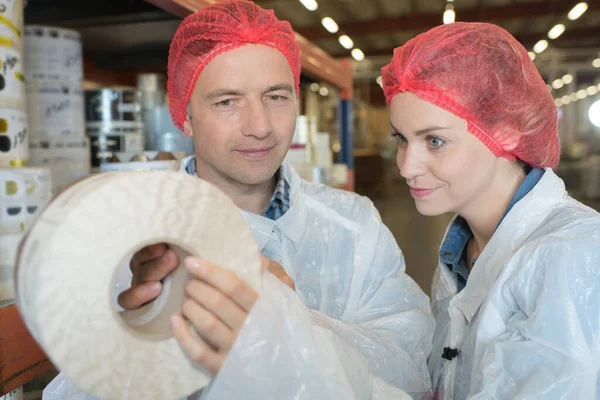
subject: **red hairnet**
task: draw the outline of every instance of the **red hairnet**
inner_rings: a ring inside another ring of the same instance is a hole
[[[296,93],[298,95],[301,68],[299,50],[291,25],[286,21],[279,21],[271,10],[265,10],[249,1],[232,0],[220,2],[203,8],[184,19],[176,31],[170,47],[168,65],[168,79],[167,86],[170,112],[175,125],[182,130],[186,115],[186,107],[199,76],[208,63],[219,54],[247,44],[261,44],[277,49],[287,58],[293,71]]]
[[[524,47],[505,30],[492,24],[457,22],[436,27],[412,39],[400,47],[395,49],[391,63],[382,68],[383,90],[389,104],[398,92],[410,91],[421,98],[451,112],[467,121],[469,131],[484,143],[496,156],[511,159],[517,158],[535,167],[556,167],[560,157],[560,143],[558,133],[558,114],[553,98]]]

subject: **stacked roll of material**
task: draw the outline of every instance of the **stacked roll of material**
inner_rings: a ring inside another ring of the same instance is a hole
[[[22,238],[32,225],[38,216],[50,201],[51,193],[51,183],[50,170],[46,168],[38,168],[17,167],[0,169],[0,301],[7,300],[14,298],[13,273],[18,247]]]
[[[26,82],[28,127],[30,132],[29,143],[29,160],[31,165],[49,167],[52,173],[53,191],[55,193],[67,185],[88,175],[90,170],[89,142],[85,134],[85,121],[83,97],[83,71],[81,38],[78,32],[55,27],[28,25],[24,31],[25,74]]]
[[[193,139],[185,136],[173,123],[169,112],[166,91],[165,76],[162,74],[153,74],[139,74],[137,87],[141,94],[142,104],[142,116],[144,124],[145,142],[145,150],[165,152],[176,152],[183,151],[188,155],[194,154],[194,148]]]
[[[144,150],[144,128],[142,116],[141,93],[134,89],[100,88],[102,89],[85,90],[86,131],[91,143],[91,163],[92,169],[98,169],[102,164],[110,162],[114,159],[115,152],[140,152]]]
[[[13,165],[21,165],[27,163],[29,157],[28,148],[28,133],[25,97],[25,81],[23,67],[24,63],[23,48],[23,0],[0,1],[0,168],[9,167]]]

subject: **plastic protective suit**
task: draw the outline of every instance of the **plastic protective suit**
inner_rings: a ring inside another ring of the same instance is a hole
[[[265,276],[260,296],[228,357],[216,378],[202,393],[202,399],[304,399],[308,400],[355,399],[398,399],[431,397],[431,386],[426,364],[430,351],[434,326],[427,297],[413,280],[405,274],[403,257],[391,233],[381,221],[378,213],[368,198],[304,181],[287,165],[281,167],[290,186],[290,209],[275,222],[255,214],[244,213],[265,256],[280,263],[295,282],[296,293],[269,274]],[[69,397],[49,397],[50,387],[43,396],[45,400]]]
[[[600,397],[600,387],[598,382],[600,345],[600,215],[567,195],[563,182],[549,168],[532,191],[516,204],[502,222],[474,265],[465,288],[457,294],[456,277],[441,262],[434,278],[432,302],[436,323],[433,349],[429,365],[434,388],[439,387],[438,399],[591,399]],[[441,358],[444,348],[458,349],[458,356],[451,360]]]

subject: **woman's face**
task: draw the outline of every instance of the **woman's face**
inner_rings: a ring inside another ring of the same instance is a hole
[[[486,196],[493,192],[488,189],[497,182],[498,168],[504,168],[506,160],[498,158],[478,139],[467,130],[467,121],[433,104],[423,100],[408,91],[393,97],[390,107],[392,130],[392,135],[398,138],[397,164],[401,174],[406,180],[419,212],[424,215],[438,215],[450,212],[461,214],[484,211],[486,204]]]

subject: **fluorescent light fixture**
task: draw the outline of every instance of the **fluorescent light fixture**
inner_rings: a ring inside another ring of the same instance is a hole
[[[449,24],[455,22],[455,20],[456,14],[452,5],[448,4],[443,14],[443,23],[445,24]]]
[[[318,7],[318,3],[314,0],[299,0],[302,5],[307,9],[310,11],[315,11]]]
[[[598,100],[591,105],[588,112],[588,116],[593,125],[600,128],[600,100]]]
[[[563,83],[562,79],[557,79],[552,82],[552,87],[555,89],[559,89],[563,87],[564,85],[564,81]]]
[[[337,24],[332,18],[328,17],[324,17],[321,22],[324,28],[331,33],[335,33],[338,32],[339,28]]]
[[[580,2],[574,6],[568,14],[568,19],[571,20],[575,20],[582,16],[587,10],[589,5],[585,2]]]
[[[360,61],[364,60],[365,56],[363,52],[358,48],[354,48],[351,52],[352,57],[357,61]]]
[[[546,50],[549,44],[548,41],[544,40],[540,40],[534,45],[533,50],[534,52],[538,54],[541,53]]]
[[[350,37],[346,35],[343,35],[338,38],[339,42],[343,47],[347,49],[351,49],[354,47],[354,43]]]
[[[566,74],[562,77],[562,81],[566,84],[570,84],[573,80],[573,76],[570,74]]]
[[[592,61],[592,63],[593,67],[598,68],[600,68],[600,58],[597,58]]]
[[[548,37],[553,40],[559,37],[565,30],[565,25],[563,24],[556,24],[548,33]]]

